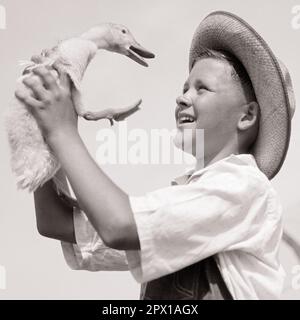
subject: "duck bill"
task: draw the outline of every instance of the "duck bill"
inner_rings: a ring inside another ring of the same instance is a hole
[[[154,58],[155,56],[154,54],[137,43],[135,43],[129,47],[127,54],[128,57],[138,63],[146,67],[148,67],[148,65],[146,61],[144,59]]]

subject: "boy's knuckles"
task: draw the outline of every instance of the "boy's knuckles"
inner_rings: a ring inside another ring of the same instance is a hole
[[[24,96],[24,90],[20,89],[16,89],[18,90],[15,90],[15,96],[19,99],[24,99],[25,94]]]
[[[41,105],[40,104],[41,108],[49,107],[48,106],[52,104],[52,99],[49,97],[44,97],[44,98]]]
[[[39,77],[37,76],[33,76],[34,75],[24,78],[23,83],[26,85],[35,87],[41,85],[41,81]]]
[[[33,106],[29,97],[28,96],[24,96],[22,100],[26,106],[30,108],[31,112],[34,112],[35,111],[35,107]]]
[[[22,82],[26,85],[31,85],[32,81],[33,80],[29,77],[27,77],[23,79]]]
[[[44,75],[48,73],[49,72],[47,68],[45,66],[41,65],[33,69],[33,72],[36,74]]]

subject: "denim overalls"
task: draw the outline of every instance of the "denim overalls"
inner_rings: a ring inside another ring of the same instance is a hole
[[[151,281],[147,283],[143,283],[141,288],[140,299],[143,300],[155,299],[160,300],[208,300],[231,300],[233,299],[224,281],[217,265],[214,257],[212,256],[187,267],[176,272]]]

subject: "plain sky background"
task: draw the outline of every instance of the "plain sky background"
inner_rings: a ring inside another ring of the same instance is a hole
[[[57,41],[76,35],[101,22],[111,21],[124,24],[130,29],[138,41],[156,54],[156,59],[150,62],[150,68],[143,68],[125,57],[101,51],[88,68],[83,83],[86,104],[92,108],[127,105],[139,97],[143,98],[142,110],[127,120],[128,129],[133,128],[157,129],[166,128],[170,130],[175,128],[174,113],[176,97],[180,94],[184,82],[188,74],[188,53],[193,32],[204,17],[213,10],[226,10],[238,14],[247,21],[263,36],[275,53],[289,68],[294,85],[296,100],[300,101],[300,48],[299,44],[300,30],[292,29],[292,6],[300,4],[300,0],[276,1],[267,0],[237,1],[154,0],[148,1],[84,0],[38,0],[0,0],[0,4],[6,8],[7,20],[7,30],[0,30],[0,66],[1,102],[0,115],[1,119],[14,94],[15,82],[22,71],[17,62],[54,45]],[[9,163],[9,150],[3,123],[1,120],[0,133],[1,159],[0,166],[0,193],[1,197],[0,222],[0,264],[5,266],[7,274],[7,290],[0,290],[0,299],[138,299],[139,287],[129,272],[91,272],[70,270],[64,261],[59,242],[41,237],[37,234],[32,195],[22,191],[17,191]],[[284,166],[273,182],[282,200],[287,228],[295,235],[299,229],[299,180],[300,146],[299,113],[296,107],[290,147]],[[131,195],[141,195],[145,192],[169,185],[171,179],[182,172],[184,165],[107,165],[103,168],[115,182]],[[80,131],[92,155],[95,156],[100,143],[96,141],[96,135],[100,128],[110,127],[107,121],[93,123],[80,120]],[[290,248],[283,244],[282,257],[288,275],[286,297],[300,297],[300,290],[289,290],[293,276],[291,267],[300,263]]]

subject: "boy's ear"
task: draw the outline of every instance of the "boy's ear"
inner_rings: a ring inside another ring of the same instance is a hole
[[[259,107],[257,102],[253,101],[249,103],[242,106],[243,110],[242,114],[238,122],[237,126],[239,130],[243,131],[248,129],[253,126],[258,122],[259,112]]]

